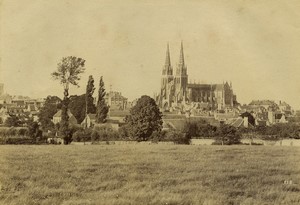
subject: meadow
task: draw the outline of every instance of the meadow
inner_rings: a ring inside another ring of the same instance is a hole
[[[61,204],[65,205],[78,204],[139,204],[162,204],[167,205],[184,204],[204,204],[208,205],[221,204],[241,204],[245,205],[256,204],[300,204],[300,149],[296,147],[248,146],[203,146],[181,145],[152,145],[143,144],[139,145],[89,145],[85,146],[75,145],[62,146],[46,145],[0,145],[0,204]]]

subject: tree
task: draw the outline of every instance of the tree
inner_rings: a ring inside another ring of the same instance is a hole
[[[105,102],[105,96],[106,94],[104,86],[103,78],[101,75],[100,80],[98,94],[97,108],[96,113],[96,122],[99,123],[104,123],[106,120],[108,111],[108,107]]]
[[[154,131],[161,131],[162,127],[162,114],[159,109],[155,101],[155,100],[148,96],[144,95],[137,101],[136,105],[132,107],[130,111],[130,115],[126,116],[125,120],[128,124],[129,128],[129,132],[131,136],[133,139],[137,139],[139,141],[144,141],[148,140],[151,135]]]
[[[60,109],[61,109],[62,104],[61,106],[62,101],[59,97],[55,96],[48,96],[45,101],[44,105],[43,106],[39,112],[38,116],[40,124],[41,124],[41,128],[45,131],[54,129],[54,124],[52,121],[52,119],[55,113]]]
[[[94,100],[93,97],[94,89],[95,91],[94,84],[94,80],[92,75],[90,75],[89,78],[86,89],[85,99],[86,105],[86,110],[85,108],[86,114],[85,112],[86,116],[90,113],[94,113],[94,109],[93,108],[95,107],[93,101]],[[87,126],[87,122],[85,122],[86,127]]]
[[[36,122],[32,121],[28,123],[28,135],[34,139],[39,140],[37,139],[42,137],[42,132],[39,128],[39,124]]]
[[[80,124],[84,119],[86,115],[86,93],[82,95],[73,95],[69,97],[70,102],[69,103],[69,108],[71,112],[77,120],[78,123]],[[95,113],[96,111],[96,106],[92,103],[94,99],[88,98],[88,105],[87,107],[88,113]],[[84,107],[85,109],[83,109]]]
[[[70,111],[74,116],[79,124],[84,120],[86,111],[85,110],[86,105],[85,98],[85,94],[81,95],[73,95],[69,97],[69,109]]]
[[[60,125],[60,131],[61,133],[64,138],[65,143],[68,144],[71,140],[72,139],[71,134],[69,127],[68,107],[69,103],[69,88],[70,84],[73,85],[78,86],[78,82],[80,79],[80,74],[84,73],[85,60],[81,58],[78,58],[73,56],[63,57],[62,60],[58,63],[58,67],[57,71],[53,72],[52,76],[55,80],[59,80],[62,85],[63,85],[64,93],[64,98],[62,104],[62,119]]]

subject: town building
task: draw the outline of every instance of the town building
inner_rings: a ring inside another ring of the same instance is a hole
[[[96,122],[96,114],[87,114],[84,120],[82,121],[81,126],[85,128],[90,128],[94,126]]]
[[[105,95],[105,101],[110,108],[110,109],[115,110],[125,110],[127,107],[127,98],[123,96],[122,96],[121,92],[111,91]]]

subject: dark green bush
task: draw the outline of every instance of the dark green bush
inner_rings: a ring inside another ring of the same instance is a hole
[[[154,131],[150,137],[149,139],[152,141],[150,142],[157,143],[160,141],[164,141],[166,135],[166,131]]]
[[[240,134],[235,127],[227,125],[221,125],[217,130],[215,137],[215,141],[213,144],[231,145],[234,144],[240,144],[241,136]]]
[[[94,127],[93,134],[92,132],[93,140],[104,141],[109,141],[120,140],[120,136],[118,131],[114,130],[112,127],[104,125],[105,126],[98,126]]]
[[[24,128],[20,128],[18,131],[18,135],[21,136],[26,136],[28,133],[28,129]]]
[[[93,130],[92,134],[91,135],[91,140],[94,141],[99,141],[100,137],[99,133],[97,132],[99,131]]]
[[[121,140],[132,140],[129,133],[129,126],[127,125],[122,125],[124,126],[120,127],[118,131],[120,141]]]
[[[6,136],[16,136],[17,134],[17,129],[13,127],[9,128],[6,132]]]
[[[91,141],[92,131],[91,129],[86,129],[80,128],[82,129],[79,129],[73,133],[72,138],[75,142],[82,142]]]
[[[170,132],[166,132],[162,141],[170,141],[175,143],[176,144],[190,144],[190,141],[191,139],[189,135],[185,133],[178,131],[168,131]]]
[[[213,138],[215,135],[217,129],[216,127],[211,125],[206,121],[202,119],[198,120],[192,120],[186,121],[184,125],[183,132],[187,134],[190,138]]]
[[[25,137],[7,137],[3,138],[0,138],[0,144],[36,144],[35,140],[31,139],[33,138]]]

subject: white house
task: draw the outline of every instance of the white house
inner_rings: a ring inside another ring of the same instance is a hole
[[[96,118],[96,114],[88,114],[82,122],[81,124],[84,128],[85,127],[89,128],[94,126],[95,124]]]
[[[55,125],[56,124],[61,122],[62,111],[60,109],[53,117],[52,121]],[[69,109],[68,112],[69,120],[70,124],[76,125],[77,124],[77,120],[74,116],[70,111]]]

